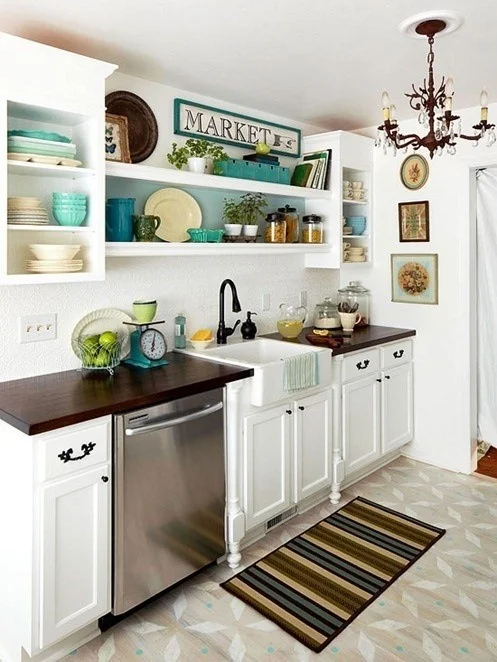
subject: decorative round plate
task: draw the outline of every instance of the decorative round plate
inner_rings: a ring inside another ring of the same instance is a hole
[[[132,322],[132,317],[117,309],[108,308],[95,310],[84,317],[78,322],[73,331],[71,337],[71,344],[73,351],[79,359],[80,355],[80,350],[78,346],[78,339],[82,336],[86,336],[101,333],[107,330],[117,332],[122,339],[121,352],[121,359],[125,357],[129,351],[129,327],[122,322]]]
[[[154,114],[149,106],[145,101],[135,94],[127,91],[116,91],[109,94],[105,97],[106,108],[108,113],[127,117],[128,121],[128,133],[131,161],[133,163],[138,163],[143,161],[151,155],[156,146],[158,138],[158,125]]]
[[[157,191],[150,196],[146,202],[144,211],[145,215],[155,215],[161,219],[161,223],[156,232],[157,237],[168,242],[187,242],[190,238],[186,230],[190,228],[200,228],[202,220],[202,215],[200,207],[194,198],[184,191],[173,188],[164,188]]]
[[[424,186],[428,179],[429,171],[429,164],[423,156],[416,154],[412,154],[405,159],[402,164],[400,170],[400,177],[402,182],[405,187],[411,190],[417,190]]]

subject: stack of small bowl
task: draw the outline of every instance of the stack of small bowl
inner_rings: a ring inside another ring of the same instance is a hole
[[[78,226],[82,224],[86,217],[87,213],[87,202],[88,196],[80,193],[62,193],[54,192],[52,195],[52,209],[53,215],[58,224],[64,226]]]

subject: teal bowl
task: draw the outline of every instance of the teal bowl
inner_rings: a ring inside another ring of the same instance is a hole
[[[52,201],[79,201],[83,200],[86,201],[88,197],[86,194],[72,193],[58,193],[54,192],[52,195]]]
[[[76,209],[86,209],[87,205],[86,202],[79,203],[73,202],[75,203],[53,203],[52,206],[53,209],[67,210]]]
[[[78,226],[82,224],[86,217],[86,209],[74,210],[69,210],[53,209],[53,215],[58,224],[62,226]]]

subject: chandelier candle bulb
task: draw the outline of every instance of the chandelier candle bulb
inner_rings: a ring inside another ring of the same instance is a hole
[[[385,120],[389,120],[390,118],[390,101],[388,93],[385,90],[382,95],[383,118]]]
[[[447,80],[445,88],[446,97],[444,105],[444,109],[447,111],[452,111],[452,99],[454,92],[454,85],[453,80],[450,76]]]
[[[488,95],[485,89],[484,88],[481,92],[480,96],[481,116],[481,121],[487,121],[488,119]]]

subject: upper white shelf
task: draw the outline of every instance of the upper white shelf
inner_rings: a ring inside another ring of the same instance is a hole
[[[246,255],[262,254],[266,255],[277,254],[292,254],[325,253],[329,251],[329,246],[325,244],[304,244],[300,243],[288,244],[257,243],[251,242],[203,243],[189,242],[179,243],[157,242],[106,242],[106,257],[170,256],[177,255],[185,256],[190,255]]]
[[[91,169],[79,167],[72,167],[57,165],[53,165],[37,163],[11,160],[7,160],[8,170],[9,174],[28,175],[44,176],[70,178],[76,178],[94,176],[96,172]]]
[[[139,180],[175,185],[236,191],[259,192],[264,194],[298,198],[317,199],[331,199],[331,191],[299,187],[274,183],[234,178],[205,174],[200,174],[169,168],[161,168],[142,165],[111,162],[106,162],[106,176],[111,177]]]

